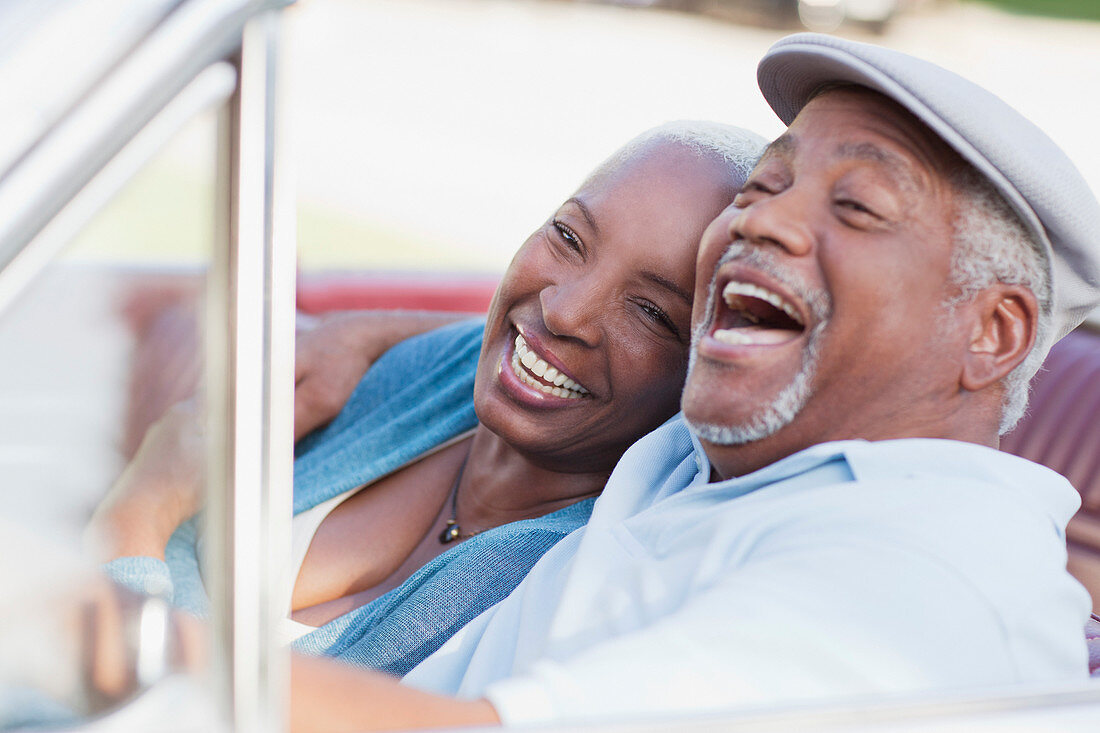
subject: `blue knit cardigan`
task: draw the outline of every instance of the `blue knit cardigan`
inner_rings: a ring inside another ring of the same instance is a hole
[[[370,369],[334,422],[299,443],[295,463],[293,513],[298,514],[346,491],[378,479],[410,463],[433,448],[477,426],[472,399],[474,377],[483,335],[483,323],[464,321],[406,341],[392,348]],[[354,664],[402,675],[438,648],[470,620],[507,596],[548,548],[588,521],[595,499],[588,499],[543,517],[507,524],[476,535],[436,557],[394,590],[298,639],[292,647],[303,652],[336,657]],[[120,558],[104,566],[110,577],[133,590],[167,594],[177,606],[203,617],[210,613],[197,557],[201,556],[201,536],[193,519],[180,526],[167,545],[165,562],[146,557]]]

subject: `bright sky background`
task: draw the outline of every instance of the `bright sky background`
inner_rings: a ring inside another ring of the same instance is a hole
[[[755,87],[755,64],[771,43],[789,32],[745,26],[663,10],[635,10],[594,4],[532,0],[303,0],[288,13],[285,46],[302,220],[301,258],[304,264],[500,271],[515,249],[602,158],[639,131],[673,118],[703,118],[742,124],[772,137],[783,129]],[[841,33],[924,56],[980,82],[1028,115],[1067,150],[1096,191],[1100,189],[1100,23],[1068,22],[1005,14],[983,5],[946,0],[922,3],[879,36],[853,28]]]

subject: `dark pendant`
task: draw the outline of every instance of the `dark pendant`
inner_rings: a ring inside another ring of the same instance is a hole
[[[455,521],[456,520],[447,520],[447,525],[443,530],[439,536],[440,543],[445,544],[449,543],[457,539],[460,534],[460,529]]]

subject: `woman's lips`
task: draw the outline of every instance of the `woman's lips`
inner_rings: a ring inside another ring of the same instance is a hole
[[[540,357],[527,343],[522,334],[517,334],[511,360],[511,368],[521,382],[545,394],[567,399],[581,399],[590,393],[587,389]]]

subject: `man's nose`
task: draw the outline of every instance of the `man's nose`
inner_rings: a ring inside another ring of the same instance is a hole
[[[808,216],[810,202],[796,190],[788,189],[780,193],[755,201],[730,221],[730,240],[743,239],[757,246],[771,245],[785,250],[793,256],[806,256],[812,252],[814,239]]]
[[[601,312],[607,306],[601,303],[600,285],[591,278],[580,278],[548,285],[540,291],[540,299],[543,321],[550,333],[558,337],[574,339],[589,347],[599,345],[601,337]]]

